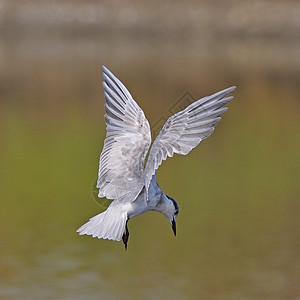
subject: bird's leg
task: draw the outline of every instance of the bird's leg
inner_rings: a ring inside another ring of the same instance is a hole
[[[127,223],[129,219],[129,217],[126,222],[125,229],[125,231],[122,237],[123,242],[125,246],[125,250],[127,250],[127,245],[129,237],[129,232],[128,228]]]

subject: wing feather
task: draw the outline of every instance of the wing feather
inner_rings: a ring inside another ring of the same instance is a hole
[[[227,109],[224,105],[231,101],[233,97],[225,97],[235,89],[235,87],[231,87],[209,96],[205,97],[189,105],[188,107],[172,116],[167,120],[162,129],[156,138],[151,148],[145,170],[145,187],[148,189],[152,177],[161,163],[168,157],[172,157],[174,153],[186,155],[204,139],[211,135],[215,127]]]
[[[103,83],[105,97],[106,101],[105,106],[105,119],[107,130],[106,138],[104,142],[104,146],[100,156],[100,160],[97,184],[97,188],[99,188],[99,197],[105,197],[109,199],[122,199],[126,198],[127,201],[133,201],[144,186],[144,161],[151,142],[150,126],[142,110],[134,100],[126,88],[108,69],[102,66],[104,82]]]

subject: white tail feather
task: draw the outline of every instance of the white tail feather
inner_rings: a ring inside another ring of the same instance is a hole
[[[119,210],[115,207],[109,207],[107,210],[93,217],[86,223],[80,227],[77,231],[80,235],[91,235],[94,237],[118,241],[120,241],[124,232],[127,218],[127,213],[123,210]]]

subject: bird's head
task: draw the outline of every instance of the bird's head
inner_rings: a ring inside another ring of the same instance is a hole
[[[179,211],[179,208],[177,202],[172,198],[166,195],[166,210],[163,212],[165,216],[166,216],[170,223],[171,224],[174,235],[176,236],[176,219],[178,215]]]

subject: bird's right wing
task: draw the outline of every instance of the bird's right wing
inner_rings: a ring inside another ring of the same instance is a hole
[[[133,201],[142,189],[144,185],[144,163],[145,157],[151,143],[151,136],[149,124],[142,110],[134,100],[126,88],[108,69],[102,66],[104,80],[103,84],[106,102],[105,107],[105,120],[107,128],[107,133],[100,159],[97,187],[99,191],[98,197],[105,197],[109,199],[124,199],[127,201]]]
[[[196,101],[183,110],[175,114],[169,118],[156,138],[150,150],[145,170],[145,186],[147,191],[152,178],[160,164],[168,157],[172,157],[174,153],[186,155],[204,139],[208,137],[213,131],[215,126],[221,119],[222,114],[228,109],[224,106],[234,97],[225,97],[235,89],[235,87],[231,87],[211,95],[203,98]]]

